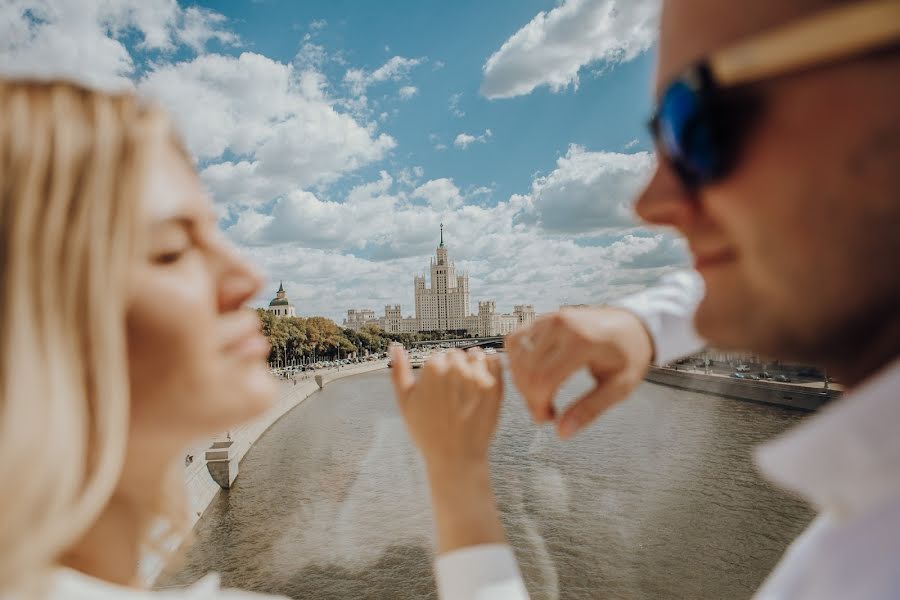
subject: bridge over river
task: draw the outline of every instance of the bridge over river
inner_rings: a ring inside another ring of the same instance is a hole
[[[493,348],[502,348],[504,345],[504,337],[500,336],[489,336],[487,337],[464,338],[449,340],[435,340],[415,342],[411,345],[415,348],[431,348],[445,345],[456,348],[466,349],[474,347]]]

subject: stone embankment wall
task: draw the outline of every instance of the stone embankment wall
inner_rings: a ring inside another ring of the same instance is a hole
[[[842,395],[839,391],[786,383],[737,379],[726,376],[707,374],[663,368],[652,367],[645,377],[647,381],[684,389],[727,397],[758,402],[811,411],[819,408],[831,400]]]
[[[305,379],[298,379],[296,384],[289,380],[279,380],[278,399],[264,414],[252,421],[231,430],[230,435],[232,440],[231,455],[239,463],[259,437],[285,414],[311,396],[321,388],[329,383],[342,378],[387,368],[387,362],[383,360],[325,372]],[[214,438],[201,442],[186,451],[193,459],[185,468],[185,483],[191,519],[191,527],[195,525],[221,488],[213,479],[207,468],[204,452],[216,441],[226,440],[226,433]],[[161,564],[151,558],[141,564],[142,579],[149,584],[159,575]]]
[[[279,397],[270,409],[253,421],[231,430],[230,434],[233,441],[232,455],[240,462],[258,438],[281,417],[320,389],[316,379],[321,376],[322,386],[341,378],[387,368],[385,360],[372,363],[325,372],[316,377],[297,381],[295,386],[292,381],[279,380]],[[206,467],[203,452],[198,452],[193,463],[188,466],[185,473],[189,500],[194,523],[198,520],[220,488],[213,480]],[[214,440],[209,440],[201,446],[204,450],[209,447]],[[219,440],[226,439],[224,434],[214,439]]]

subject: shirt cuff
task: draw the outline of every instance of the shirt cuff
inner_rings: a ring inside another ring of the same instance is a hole
[[[525,587],[511,547],[505,544],[484,544],[455,550],[438,556],[435,563],[435,572],[440,600],[527,600],[529,596]]]
[[[659,285],[622,299],[612,304],[635,314],[643,323],[651,337],[654,345],[654,365],[664,365],[677,358],[695,353],[703,349],[705,342],[697,333],[693,324],[694,313],[704,294],[704,286],[702,278],[692,270],[670,274],[662,279]]]

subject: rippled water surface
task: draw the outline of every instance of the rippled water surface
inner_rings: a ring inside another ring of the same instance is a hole
[[[796,423],[803,413],[678,390],[646,383],[628,400],[570,443],[557,441],[550,431],[532,426],[517,394],[509,386],[502,420],[493,452],[494,482],[508,536],[514,547],[533,599],[749,598],[790,542],[807,524],[812,514],[801,504],[763,483],[752,467],[751,448]],[[221,572],[225,585],[303,598],[348,598],[399,599],[436,597],[431,569],[432,529],[422,468],[395,409],[387,371],[335,381],[280,420],[256,444],[242,462],[235,488],[218,496],[195,528],[196,539],[179,571],[164,577],[163,586],[193,582],[209,571]],[[560,401],[569,401],[587,388],[587,377],[576,377],[562,390]]]

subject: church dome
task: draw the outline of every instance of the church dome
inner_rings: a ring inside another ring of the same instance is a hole
[[[279,306],[287,306],[289,305],[289,301],[285,298],[274,298],[269,304],[270,307]]]

